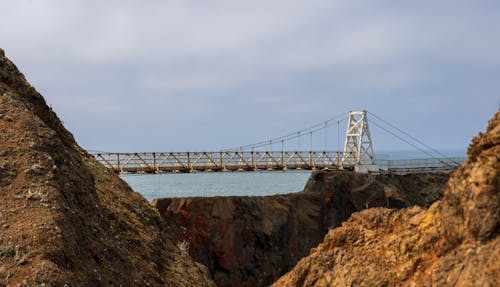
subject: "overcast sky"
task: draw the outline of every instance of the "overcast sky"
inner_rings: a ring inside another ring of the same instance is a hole
[[[465,149],[473,135],[486,127],[487,120],[499,109],[500,97],[500,1],[296,1],[292,0],[274,1],[82,1],[0,0],[0,46],[53,108],[83,147],[93,150],[116,151],[165,151],[214,150],[251,143],[292,132],[354,109],[365,109],[382,117],[437,149]],[[375,150],[412,149],[373,125],[371,129]],[[328,132],[328,149],[336,149],[338,141],[336,126]],[[324,149],[324,134],[313,140],[314,148]]]

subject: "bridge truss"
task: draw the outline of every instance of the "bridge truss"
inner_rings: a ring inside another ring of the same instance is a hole
[[[108,168],[113,170],[118,173],[125,172],[142,172],[149,173],[172,172],[215,171],[237,171],[276,170],[299,169],[306,169],[306,170],[335,168],[339,167],[343,153],[331,151],[278,151],[220,151],[218,152],[158,152],[122,153],[108,153],[98,152],[92,154],[98,161]]]

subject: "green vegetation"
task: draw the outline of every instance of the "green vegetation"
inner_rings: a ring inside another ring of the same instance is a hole
[[[14,257],[16,255],[16,251],[14,246],[10,246],[8,247],[0,253],[0,258],[5,258]]]
[[[94,233],[99,234],[101,233],[101,229],[97,224],[97,223],[93,221],[92,220],[89,224],[90,227]]]
[[[107,181],[104,177],[100,176],[96,176],[96,178],[97,182],[101,183],[105,183]]]
[[[154,205],[150,205],[151,210],[157,215],[160,216],[160,214],[156,206]]]

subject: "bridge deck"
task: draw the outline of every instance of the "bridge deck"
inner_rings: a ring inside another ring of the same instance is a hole
[[[339,166],[342,154],[341,152],[317,152],[313,151],[309,152],[275,152],[255,151],[251,152],[239,151],[223,151],[221,152],[151,152],[129,153],[91,153],[96,159],[108,168],[112,169],[117,172],[143,172],[148,173],[171,172],[214,171],[227,171],[242,170],[246,171],[263,170],[311,169],[318,169],[331,168]]]
[[[173,172],[216,171],[234,171],[279,170],[302,169],[306,170],[323,169],[352,169],[354,165],[347,163],[342,164],[343,152],[331,151],[220,151],[218,152],[148,152],[126,153],[95,152],[91,153],[100,163],[118,173],[150,173]],[[380,169],[390,172],[405,173],[431,171],[441,171],[446,172],[454,169],[463,162],[465,158],[444,158],[442,159],[430,159],[379,161]]]

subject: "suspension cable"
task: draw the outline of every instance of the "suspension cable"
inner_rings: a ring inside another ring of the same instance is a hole
[[[337,121],[337,128],[338,132],[337,143],[337,149],[339,152],[340,148],[340,121]]]
[[[380,117],[371,112],[368,113],[384,123],[395,129],[400,132],[409,137],[416,142],[422,145],[428,149],[439,155],[443,157],[447,157],[447,156],[438,151],[431,147],[426,144],[418,139],[414,137],[408,133],[402,130],[396,126],[384,120]]]
[[[325,128],[324,126],[325,134],[325,143],[324,148],[325,152],[327,150],[328,142],[328,124],[329,123],[325,122]]]
[[[421,141],[410,134],[401,129],[371,112],[367,112],[371,115],[385,124],[393,128],[403,134],[407,136],[416,142],[427,148],[427,149],[444,158],[448,158],[448,156],[440,152]],[[435,155],[431,155],[432,159],[437,157]],[[453,161],[452,160],[453,163],[458,164],[460,163]],[[429,152],[425,154],[429,155]]]
[[[314,150],[313,149],[312,146],[313,148],[313,133],[311,130],[310,135],[310,151]]]
[[[370,123],[374,125],[388,133],[400,140],[408,144],[419,151],[435,159],[444,164],[448,164],[448,162],[446,162],[441,159],[436,157],[432,154],[425,150],[420,148],[409,141],[403,138],[391,131],[378,124],[376,121],[371,121]]]
[[[302,149],[301,148],[301,134],[300,136],[301,132],[299,130],[298,134],[297,139],[298,137],[298,150]]]
[[[240,147],[245,149],[250,148],[255,148],[264,146],[269,145],[273,143],[281,141],[281,140],[286,141],[298,138],[299,148],[300,150],[300,139],[302,135],[308,132],[313,133],[324,129],[329,126],[329,122],[340,121],[344,121],[347,114],[343,113],[329,119],[320,123],[316,124],[304,129],[282,136],[263,141],[252,144],[244,145]],[[236,148],[229,148],[228,149],[224,149],[221,151],[231,151]],[[340,117],[344,117],[343,119]]]

